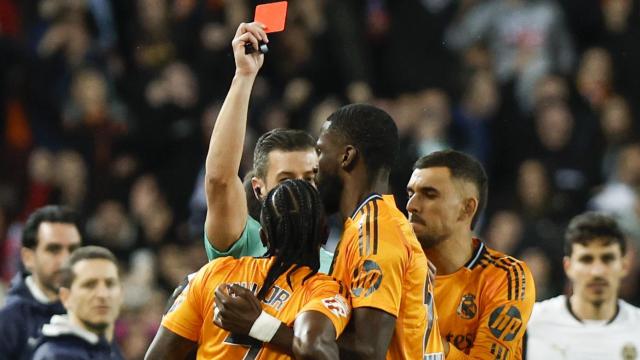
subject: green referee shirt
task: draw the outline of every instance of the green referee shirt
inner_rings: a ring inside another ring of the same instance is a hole
[[[262,256],[266,253],[267,249],[261,242],[259,231],[261,226],[259,222],[254,219],[249,215],[243,232],[237,241],[226,251],[219,251],[210,244],[205,231],[204,242],[207,255],[209,261],[221,257],[231,256],[235,258],[239,258],[245,256],[253,256],[255,257]],[[328,275],[333,257],[333,253],[328,252],[324,248],[320,248],[320,272]]]

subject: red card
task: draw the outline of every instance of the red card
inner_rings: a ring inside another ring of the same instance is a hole
[[[257,5],[255,11],[255,16],[254,21],[263,23],[266,26],[265,33],[279,32],[284,30],[285,26],[287,11],[287,1],[277,2]]]

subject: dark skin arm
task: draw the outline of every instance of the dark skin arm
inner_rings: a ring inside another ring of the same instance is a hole
[[[316,311],[307,311],[297,316],[294,325],[293,352],[296,359],[320,359],[322,360],[339,359],[339,354],[338,346],[336,342],[336,333],[334,325],[329,318],[320,312]]]
[[[353,309],[352,317],[346,330],[337,341],[340,348],[340,357],[347,359],[384,359],[395,328],[396,318],[387,312],[377,309],[366,307]]]
[[[334,324],[323,314],[316,311],[308,311],[298,315],[295,321],[293,329],[282,323],[270,343],[298,359],[337,359],[339,353],[337,344],[335,340],[336,334]],[[259,301],[251,291],[237,285],[228,286],[222,285],[215,291],[215,300],[218,314],[214,319],[214,323],[224,329],[233,333],[248,335],[251,327],[262,311]]]
[[[163,326],[161,326],[158,331],[145,356],[145,360],[186,359],[197,347],[197,343],[176,334]]]

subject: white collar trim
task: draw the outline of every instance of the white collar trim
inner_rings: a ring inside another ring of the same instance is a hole
[[[94,345],[99,342],[99,336],[71,322],[70,318],[66,315],[53,315],[49,324],[45,324],[42,329],[43,336],[55,337],[63,335],[74,335]]]

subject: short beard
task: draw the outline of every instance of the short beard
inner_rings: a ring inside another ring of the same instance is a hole
[[[323,202],[325,212],[328,215],[338,212],[340,209],[340,202],[343,191],[344,185],[338,175],[324,175],[319,180],[317,186]]]
[[[57,272],[51,275],[38,272],[37,274],[39,283],[47,290],[54,293],[58,293],[60,285],[60,274],[61,273]]]
[[[445,240],[446,240],[447,236],[443,235],[437,236],[425,235],[421,235],[418,239],[423,249],[430,249],[434,248],[439,245]]]

